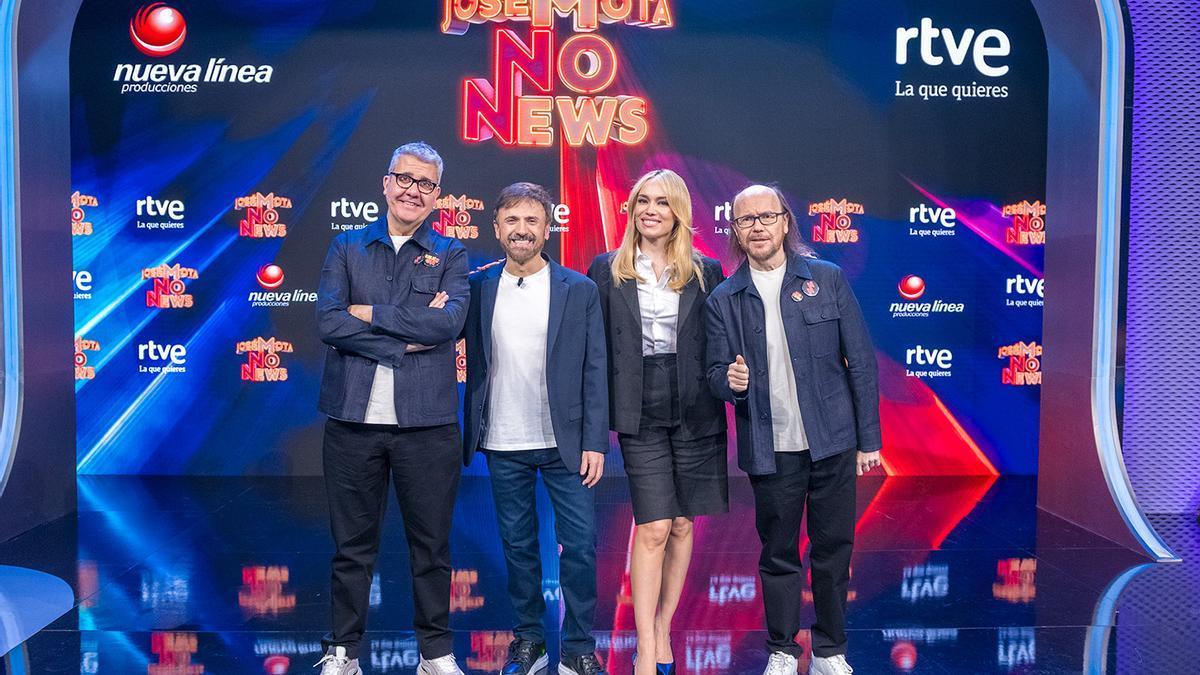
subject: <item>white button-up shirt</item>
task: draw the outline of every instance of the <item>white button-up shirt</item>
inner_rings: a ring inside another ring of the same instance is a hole
[[[669,287],[672,271],[670,266],[665,268],[661,277],[655,275],[651,258],[637,248],[635,260],[635,269],[639,276],[648,280],[637,284],[638,300],[641,314],[642,340],[642,352],[644,356],[659,354],[674,354],[677,349],[677,324],[680,294]]]

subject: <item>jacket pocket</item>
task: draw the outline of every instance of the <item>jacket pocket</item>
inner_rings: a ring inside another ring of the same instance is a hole
[[[414,292],[426,294],[435,294],[438,290],[440,283],[440,276],[432,274],[424,274],[416,273],[411,280],[411,287]]]
[[[823,356],[835,353],[839,350],[840,332],[840,312],[835,303],[822,303],[803,307],[802,313],[808,332],[811,353],[815,356]]]

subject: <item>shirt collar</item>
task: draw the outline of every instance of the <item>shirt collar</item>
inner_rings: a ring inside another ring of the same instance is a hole
[[[386,217],[379,219],[369,227],[369,232],[367,242],[372,243],[379,242],[389,247],[393,246]],[[432,233],[431,227],[427,221],[419,225],[416,230],[412,233],[410,241],[414,242],[427,252],[433,250]]]

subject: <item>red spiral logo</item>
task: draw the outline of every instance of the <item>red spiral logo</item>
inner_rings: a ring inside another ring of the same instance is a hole
[[[133,43],[143,54],[155,57],[164,57],[174,53],[182,46],[186,36],[186,24],[182,15],[179,11],[161,2],[157,2],[141,7],[130,21],[130,36]]]
[[[284,280],[284,273],[281,267],[273,263],[262,265],[256,275],[256,280],[261,287],[267,290],[273,290],[280,287]]]
[[[915,275],[906,275],[900,282],[898,286],[899,294],[906,300],[913,301],[922,297],[926,289],[924,280],[920,277]]]

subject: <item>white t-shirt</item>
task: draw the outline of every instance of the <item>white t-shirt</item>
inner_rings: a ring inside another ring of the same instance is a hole
[[[635,269],[639,275],[648,280],[637,284],[638,301],[641,315],[642,343],[642,354],[646,356],[658,354],[675,354],[677,349],[677,323],[679,308],[680,294],[668,286],[672,276],[671,266],[665,268],[661,277],[656,277],[651,258],[638,248],[635,259]]]
[[[552,448],[557,446],[552,426],[546,378],[546,352],[550,296],[550,268],[547,264],[539,271],[522,279],[503,271],[500,278],[492,321],[491,341],[492,355],[489,372],[488,419],[481,447],[496,451],[513,451]]]
[[[798,403],[797,385],[781,313],[780,298],[782,284],[786,274],[786,265],[782,264],[773,270],[765,272],[751,268],[752,280],[762,299],[765,313],[767,352],[767,369],[770,392],[770,407],[775,452],[799,452],[809,450],[809,445]],[[751,380],[756,374],[752,369]]]
[[[366,424],[384,424],[397,425],[398,421],[395,410],[394,397],[394,380],[392,368],[377,363],[376,373],[374,377],[364,420]],[[390,235],[394,248],[397,254],[404,243],[411,239],[411,235]]]

